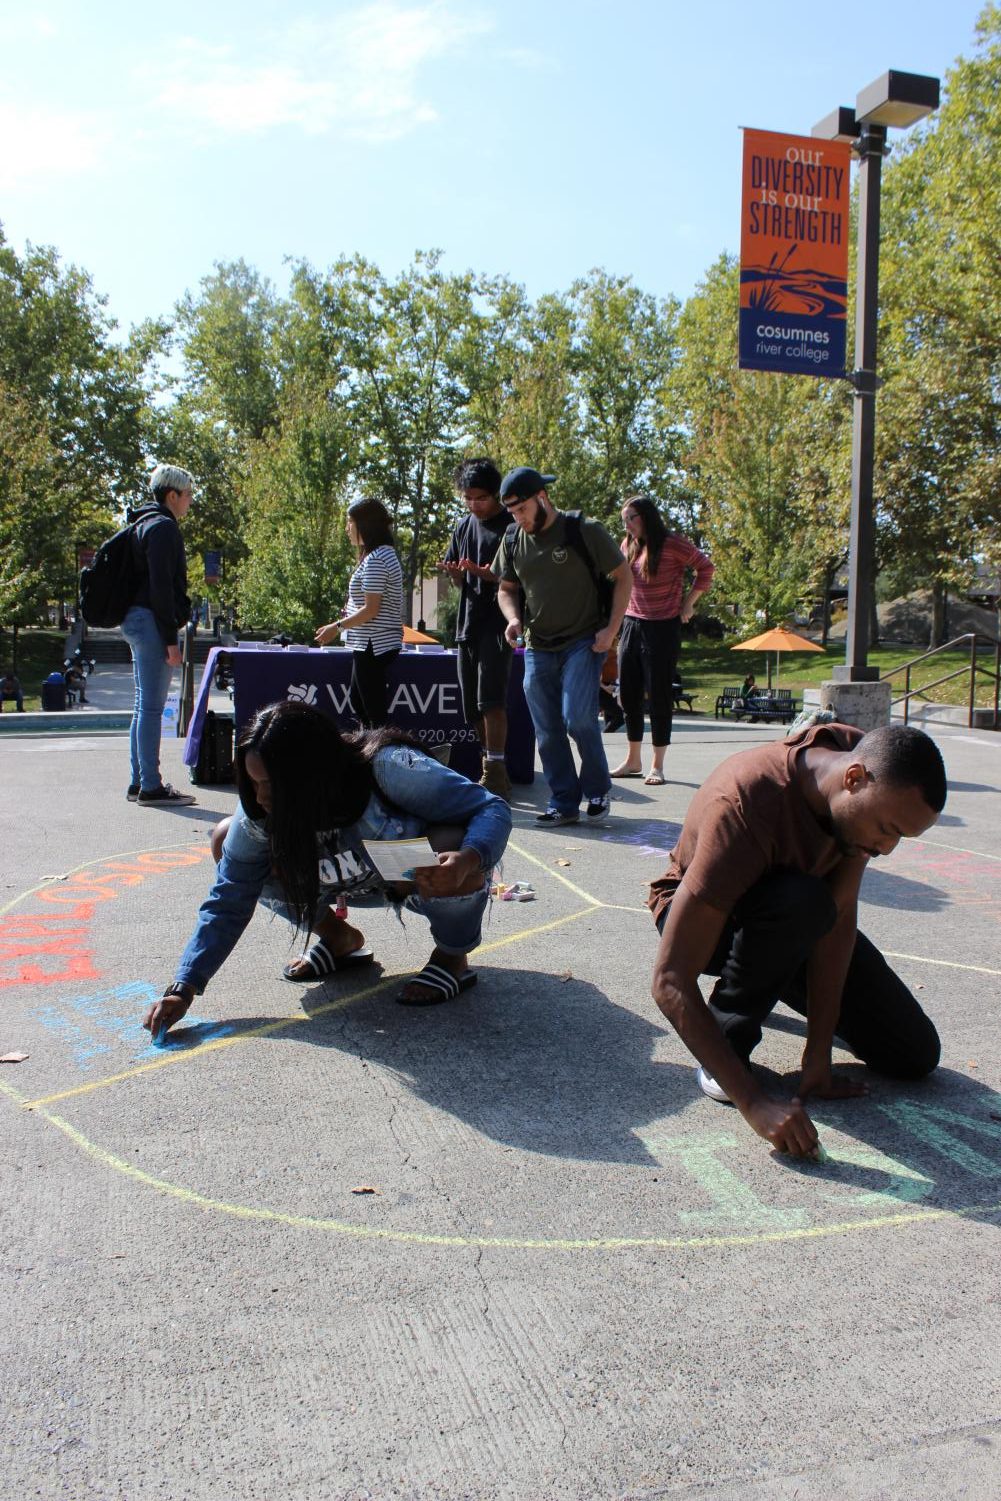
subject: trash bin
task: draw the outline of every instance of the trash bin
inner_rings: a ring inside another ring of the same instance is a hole
[[[65,711],[67,707],[67,692],[65,682],[61,674],[54,673],[41,684],[41,707],[43,711]]]

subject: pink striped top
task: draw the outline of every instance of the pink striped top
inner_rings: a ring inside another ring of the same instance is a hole
[[[684,537],[670,533],[665,539],[655,575],[648,582],[642,578],[640,558],[631,564],[632,592],[626,614],[642,619],[654,620],[675,618],[680,614],[686,570],[694,571],[694,586],[701,591],[708,589],[715,570],[709,558]],[[627,542],[624,538],[620,548],[625,555]]]

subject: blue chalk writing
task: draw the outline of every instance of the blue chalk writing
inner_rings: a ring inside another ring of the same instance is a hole
[[[34,1014],[44,1027],[66,1044],[77,1067],[84,1072],[90,1071],[96,1058],[124,1048],[128,1050],[133,1061],[142,1061],[161,1055],[164,1049],[190,1049],[215,1038],[228,1036],[235,1030],[232,1025],[208,1022],[188,1013],[183,1027],[157,1044],[141,1026],[142,1017],[159,996],[159,989],[146,982],[130,982],[97,993],[51,1002],[35,1010]]]

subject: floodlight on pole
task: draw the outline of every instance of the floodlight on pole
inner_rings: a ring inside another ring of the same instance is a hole
[[[858,93],[854,109],[843,105],[815,125],[811,134],[819,139],[851,141],[860,163],[856,292],[855,368],[849,377],[854,389],[847,640],[845,665],[833,669],[834,678],[846,681],[876,681],[879,669],[867,667],[870,613],[874,603],[875,563],[875,524],[873,496],[877,375],[876,370],[881,174],[888,127],[907,128],[939,107],[939,79],[891,69]]]

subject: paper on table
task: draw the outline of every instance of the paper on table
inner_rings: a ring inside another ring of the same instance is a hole
[[[437,865],[437,857],[425,836],[415,838],[390,841],[363,841],[363,846],[368,857],[384,881],[390,884],[403,881],[413,881],[415,867]]]

